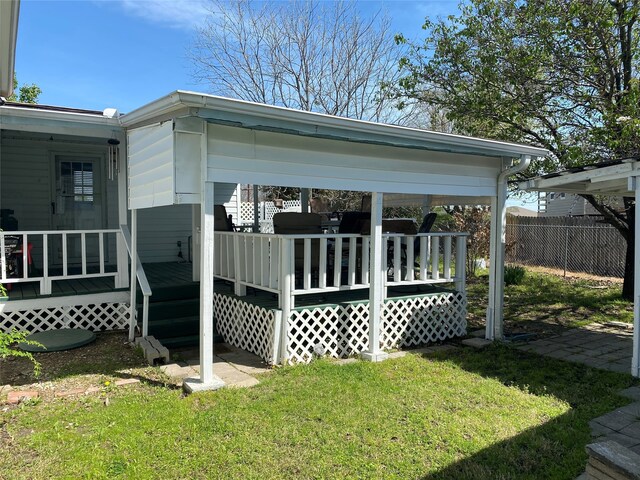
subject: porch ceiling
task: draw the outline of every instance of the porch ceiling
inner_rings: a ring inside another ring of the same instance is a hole
[[[635,196],[634,190],[629,179],[640,174],[640,164],[637,159],[625,159],[609,162],[585,166],[534,178],[519,183],[519,188],[528,191],[545,191],[592,195],[625,196]]]

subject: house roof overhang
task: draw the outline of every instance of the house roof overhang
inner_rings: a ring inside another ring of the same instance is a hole
[[[519,183],[519,188],[527,191],[560,192],[587,195],[625,196],[635,196],[634,189],[630,181],[632,177],[640,176],[640,162],[635,158],[625,159],[578,167],[530,179]]]
[[[18,23],[20,0],[5,0],[0,2],[0,97],[9,97],[13,92],[14,85],[13,84]]]
[[[122,124],[126,127],[138,127],[181,116],[197,116],[213,123],[252,129],[347,141],[445,152],[498,157],[518,158],[525,155],[536,157],[548,155],[548,150],[531,146],[463,136],[338,117],[329,115],[255,103],[205,94],[179,90],[135,110],[121,117]]]
[[[0,129],[42,133],[97,137],[105,136],[110,137],[113,132],[124,136],[124,130],[116,116],[109,115],[110,109],[104,112],[39,105],[31,105],[8,102],[0,107]]]

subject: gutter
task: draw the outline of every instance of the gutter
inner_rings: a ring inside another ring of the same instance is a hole
[[[495,206],[498,211],[492,213],[490,245],[490,254],[492,258],[490,266],[489,283],[489,303],[487,312],[485,338],[489,340],[502,339],[503,333],[504,274],[504,260],[506,237],[506,209],[507,181],[508,177],[527,169],[531,161],[531,155],[521,155],[518,163],[502,171],[497,178],[497,199]]]

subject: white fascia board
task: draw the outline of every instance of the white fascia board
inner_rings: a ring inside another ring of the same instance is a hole
[[[124,131],[117,118],[110,118],[91,114],[72,112],[66,112],[8,106],[0,106],[0,128],[13,130],[77,135],[82,136],[99,136],[107,134],[112,130]]]
[[[13,92],[14,87],[13,83],[15,63],[15,56],[17,37],[19,10],[20,4],[18,0],[5,0],[0,2],[0,96],[5,97],[9,97]]]
[[[640,168],[637,162],[630,162],[606,167],[592,169],[574,173],[568,173],[550,178],[539,177],[519,182],[519,188],[526,190],[549,191],[568,191],[564,188],[569,188],[581,182],[597,183],[626,178],[635,174],[640,173]]]
[[[292,122],[316,128],[318,127],[335,128],[364,134],[394,137],[399,140],[428,142],[448,147],[456,147],[468,149],[481,153],[511,157],[526,155],[541,157],[550,153],[545,149],[524,145],[436,132],[339,117],[312,112],[300,111],[282,107],[259,104],[235,99],[231,99],[193,92],[179,90],[172,93],[123,116],[121,120],[124,126],[132,126],[186,107],[195,109],[194,114],[199,109],[207,109],[219,112],[228,112],[260,118]]]

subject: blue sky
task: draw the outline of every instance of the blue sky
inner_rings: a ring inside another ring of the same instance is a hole
[[[42,0],[21,0],[16,59],[16,69],[19,83],[37,83],[43,90],[39,103],[80,108],[102,110],[108,107],[116,108],[121,112],[127,112],[178,89],[206,91],[206,86],[198,85],[191,77],[191,67],[187,55],[197,29],[206,14],[206,0],[88,0],[64,1]],[[399,0],[361,0],[357,3],[364,13],[372,13],[383,8],[391,18],[394,33],[402,33],[411,38],[421,38],[421,27],[426,16],[443,17],[458,12],[458,0],[403,1]],[[507,203],[536,209],[534,203],[511,199]]]
[[[195,30],[206,14],[206,0],[140,0],[68,1],[22,0],[18,36],[16,67],[19,83],[36,83],[42,88],[41,103],[101,110],[107,107],[113,107],[126,112],[177,89],[206,90],[204,86],[196,84],[191,77],[191,68],[187,53],[194,37]],[[425,15],[442,16],[457,12],[457,0],[403,1],[358,1],[363,12],[373,12],[381,8],[386,9],[391,18],[394,31],[414,37],[420,34]]]

